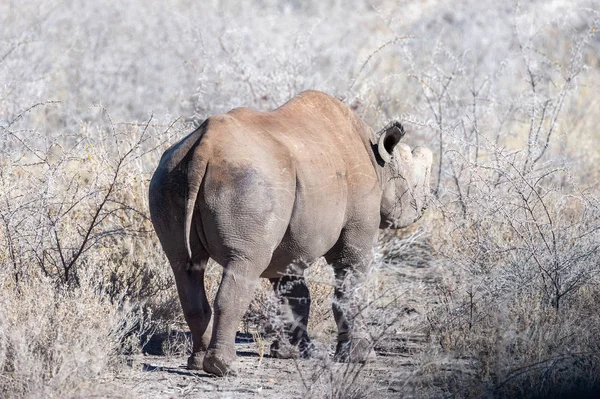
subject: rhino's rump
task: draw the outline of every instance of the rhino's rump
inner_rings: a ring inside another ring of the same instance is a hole
[[[261,113],[244,109],[233,110],[230,114],[209,118],[209,128],[203,138],[203,152],[194,155],[208,159],[208,167],[199,194],[196,208],[201,219],[203,239],[211,256],[221,263],[227,263],[228,258],[236,256],[265,258],[269,260],[269,268],[262,274],[268,277],[283,270],[290,262],[309,262],[326,253],[337,241],[343,228],[366,192],[371,191],[377,180],[362,138],[342,110],[330,109],[325,113],[319,113],[301,103],[269,113]]]

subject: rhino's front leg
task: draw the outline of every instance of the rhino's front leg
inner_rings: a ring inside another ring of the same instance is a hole
[[[364,362],[374,357],[371,341],[368,334],[365,330],[364,324],[359,319],[360,305],[358,301],[360,295],[353,291],[362,283],[362,278],[349,267],[343,267],[335,270],[336,282],[335,297],[333,304],[333,311],[338,329],[338,336],[335,356],[335,360],[339,362]]]
[[[334,268],[336,283],[333,305],[333,311],[338,330],[338,335],[335,360],[341,362],[365,362],[375,357],[371,341],[364,325],[360,320],[361,296],[360,289],[363,283],[370,260],[371,249],[352,246],[343,245],[343,249],[326,257],[328,261]]]
[[[286,276],[279,278],[270,278],[274,291],[281,301],[281,307],[280,316],[283,317],[285,324],[283,333],[271,346],[271,355],[278,358],[306,358],[310,356],[310,341],[307,330],[311,301],[309,290],[304,277],[294,276]]]
[[[240,320],[250,304],[261,273],[264,267],[249,261],[236,260],[228,263],[224,268],[222,280],[214,303],[214,326],[211,340],[203,362],[203,371],[219,376],[236,375],[233,364],[236,358],[235,343],[235,337]]]

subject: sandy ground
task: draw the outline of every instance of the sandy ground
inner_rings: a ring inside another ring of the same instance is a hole
[[[342,379],[345,371],[347,377],[345,381],[349,382],[354,376],[350,365],[332,363],[324,367],[322,360],[285,360],[273,358],[267,355],[260,359],[255,342],[238,342],[236,346],[238,358],[238,376],[234,377],[217,378],[205,373],[187,370],[185,366],[185,357],[177,357],[149,355],[139,355],[132,358],[129,371],[118,376],[114,383],[123,386],[132,397],[155,398],[293,398],[303,397],[309,391],[316,397],[327,396],[331,391],[329,372]],[[360,372],[356,387],[368,391],[369,397],[376,398],[399,397],[411,390],[410,386],[414,381],[415,364],[412,356],[418,349],[420,337],[415,337],[414,341],[399,337],[396,342],[388,342],[386,348],[376,347],[377,359],[366,365]]]
[[[218,378],[203,372],[186,370],[186,355],[158,355],[160,350],[150,354],[132,356],[128,361],[129,366],[112,380],[117,392],[126,392],[125,397],[148,398],[249,398],[348,397],[389,398],[422,396],[418,388],[420,379],[424,378],[421,372],[424,359],[420,356],[426,343],[426,337],[420,333],[405,331],[393,334],[375,346],[376,357],[374,361],[363,366],[358,374],[356,367],[331,362],[334,350],[333,342],[324,343],[315,338],[313,342],[320,347],[319,353],[327,354],[325,358],[293,361],[273,358],[268,354],[270,341],[260,345],[255,342],[250,334],[238,334],[236,341],[238,376]],[[407,286],[421,285],[423,290],[414,291],[412,301],[423,304],[423,295],[428,297],[426,301],[435,301],[432,288],[440,279],[439,271],[430,266],[403,268],[401,275]],[[339,381],[343,381],[344,385],[359,389],[359,395],[354,395],[352,390],[336,395],[333,389],[340,386]],[[161,347],[162,341],[152,343],[156,347]],[[259,354],[261,347],[265,353],[262,359]]]

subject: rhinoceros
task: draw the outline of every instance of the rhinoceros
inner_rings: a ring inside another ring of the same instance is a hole
[[[239,107],[225,114],[208,117],[197,129],[165,151],[151,180],[149,194],[151,220],[173,271],[182,308],[193,339],[193,347],[187,366],[219,376],[235,374],[235,337],[238,325],[250,302],[261,277],[269,279],[295,319],[286,328],[288,342],[275,342],[271,348],[274,356],[287,357],[307,353],[309,339],[306,330],[310,305],[309,291],[302,274],[307,265],[321,257],[333,266],[336,282],[333,311],[338,330],[335,360],[361,362],[373,355],[367,338],[358,331],[344,306],[349,275],[363,275],[370,261],[380,228],[400,228],[412,224],[423,214],[428,199],[432,152],[421,146],[412,150],[400,141],[405,133],[400,123],[394,121],[376,133],[348,107],[338,100],[322,92],[306,90],[272,112],[261,112]],[[204,286],[205,268],[210,257],[223,266],[223,273],[212,313]],[[299,351],[284,350],[286,345]]]

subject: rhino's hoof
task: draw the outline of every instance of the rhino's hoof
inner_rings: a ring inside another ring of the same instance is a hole
[[[290,344],[284,343],[276,339],[271,345],[270,350],[271,356],[276,358],[283,359],[297,359],[300,357],[300,353],[299,349],[295,346]]]
[[[237,375],[236,371],[232,368],[233,359],[228,361],[221,356],[213,350],[208,350],[204,358],[203,365],[203,370],[208,373],[212,374],[219,377],[228,376],[235,376]]]
[[[203,362],[204,352],[195,352],[197,353],[192,353],[188,359],[187,364],[187,368],[190,370],[203,370]]]
[[[362,363],[374,361],[376,357],[375,353],[368,339],[362,338],[353,338],[346,341],[339,341],[337,345],[334,359],[336,362],[349,363],[347,362],[356,363]]]

